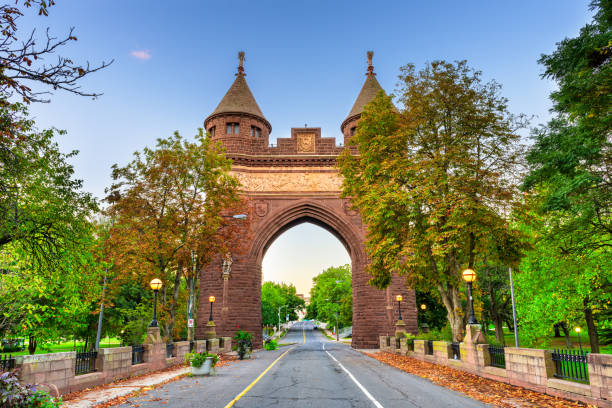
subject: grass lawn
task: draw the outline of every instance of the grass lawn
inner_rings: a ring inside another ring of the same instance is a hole
[[[74,351],[83,347],[85,342],[79,341],[66,341],[64,342],[58,341],[44,344],[37,347],[35,354],[42,354],[62,352]],[[119,338],[105,338],[100,341],[100,348],[115,347],[121,346]],[[0,355],[9,354],[13,356],[24,355],[28,355],[29,353],[27,349],[28,344],[26,340],[25,350],[20,352],[0,353]]]
[[[563,332],[561,332],[562,336],[557,338],[553,336],[539,339],[536,343],[528,346],[521,342],[521,332],[519,328],[519,346],[524,347],[543,349],[567,349],[565,336],[563,336]],[[580,343],[579,341],[579,337],[576,332],[572,331],[570,334],[570,343],[574,349],[579,349],[581,343],[583,350],[590,352],[590,347],[588,333],[584,332],[580,334]],[[504,328],[504,338],[506,346],[513,347],[515,343],[514,334],[505,327]],[[612,354],[612,344],[605,345],[600,343],[600,353],[605,354]],[[495,339],[495,332],[492,326],[488,334],[489,339]]]

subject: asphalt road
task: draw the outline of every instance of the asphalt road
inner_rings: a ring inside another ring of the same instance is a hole
[[[342,408],[347,407],[362,408],[429,407],[433,408],[456,407],[485,407],[482,403],[381,363],[362,354],[345,345],[329,341],[318,331],[314,330],[310,322],[295,324],[288,334],[282,339],[281,343],[296,343],[273,351],[260,351],[254,354],[255,358],[219,368],[216,376],[185,378],[165,385],[133,399],[120,406],[145,408],[159,407],[264,408],[273,407],[302,408]]]

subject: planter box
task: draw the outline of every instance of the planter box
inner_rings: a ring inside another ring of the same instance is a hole
[[[192,375],[196,376],[213,375],[214,375],[215,371],[213,366],[212,368],[212,364],[213,358],[211,357],[207,357],[205,361],[202,365],[201,367],[194,367],[192,364],[191,369]]]

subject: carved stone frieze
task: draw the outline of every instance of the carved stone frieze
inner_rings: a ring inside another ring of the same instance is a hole
[[[281,172],[269,173],[265,172],[257,173],[250,173],[234,172],[234,174],[240,182],[242,191],[255,192],[341,192],[342,178],[337,172],[317,173],[297,172],[285,173]]]

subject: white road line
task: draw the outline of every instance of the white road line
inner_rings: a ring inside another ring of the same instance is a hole
[[[374,405],[377,408],[384,408],[357,380],[337,359],[327,351],[326,352],[348,375],[352,380],[360,389],[371,401]]]
[[[322,343],[322,349],[325,350],[325,343]]]

